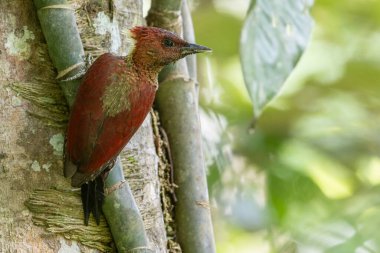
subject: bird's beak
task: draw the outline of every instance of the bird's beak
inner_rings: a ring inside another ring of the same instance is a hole
[[[187,44],[181,48],[181,54],[184,56],[197,53],[207,52],[211,52],[212,50],[210,48],[203,46],[195,44],[189,43]]]

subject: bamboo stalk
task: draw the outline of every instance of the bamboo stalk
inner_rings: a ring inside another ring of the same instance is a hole
[[[181,13],[183,21],[183,36],[185,40],[191,43],[195,43],[195,37],[193,24],[190,10],[187,1],[183,1],[181,9]],[[188,70],[190,78],[195,81],[196,85],[196,87],[198,86],[197,79],[196,55],[190,55],[185,58],[186,60]]]
[[[76,91],[79,86],[81,80],[80,75],[84,73],[84,69],[85,65],[83,60],[84,54],[83,48],[77,28],[74,14],[72,10],[65,0],[35,0],[34,3],[36,7],[41,27],[47,42],[49,54],[54,66],[57,70],[59,79],[74,79],[66,82],[61,81],[60,84],[65,97],[70,107],[71,107],[75,98]]]
[[[160,116],[162,124],[167,133],[170,145],[174,171],[174,181],[177,186],[176,193],[178,200],[175,209],[175,218],[177,226],[177,232],[178,240],[184,253],[215,253],[215,246],[209,204],[208,190],[203,158],[201,139],[201,132],[198,111],[198,102],[194,80],[189,78],[187,66],[185,60],[177,62],[174,66],[165,69],[160,76],[160,86],[156,98],[156,103]],[[176,32],[182,34],[182,23],[180,15],[181,4],[181,0],[153,0],[151,9],[147,18],[148,24],[165,28]]]
[[[124,178],[121,161],[120,158],[118,158],[105,183],[106,189],[113,189],[106,196],[103,207],[103,212],[107,220],[117,248],[119,252],[126,252],[143,253],[154,252],[149,247],[149,243],[145,231],[141,215],[134,199],[128,183]],[[123,181],[119,181],[122,177]]]
[[[58,73],[57,79],[60,80],[60,85],[70,107],[73,105],[77,89],[81,81],[85,68],[83,57],[84,53],[77,27],[74,12],[70,5],[67,4],[66,0],[34,0],[43,33],[47,42],[50,56],[54,65],[57,69]],[[111,232],[117,247],[120,252],[154,252],[147,247],[149,247],[147,238],[140,213],[137,207],[127,182],[125,181],[120,161],[119,159],[107,177],[106,183],[107,189],[115,189],[106,195],[103,207],[103,211],[111,230]]]

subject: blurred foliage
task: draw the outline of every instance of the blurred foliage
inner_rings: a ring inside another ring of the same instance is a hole
[[[254,106],[255,117],[258,118],[264,108],[279,92],[285,81],[292,71],[307,46],[311,34],[312,22],[309,11],[314,1],[296,0],[285,2],[279,2],[276,0],[252,0],[241,32],[240,51],[240,55],[245,84]]]
[[[251,105],[243,80],[238,55],[238,41],[244,18],[248,8],[248,0],[196,1],[193,16],[198,41],[214,49],[212,56],[199,59],[200,69],[202,117],[206,154],[209,167],[210,190],[213,201],[218,252],[248,252],[351,253],[380,252],[380,134],[380,87],[379,83],[380,63],[380,0],[316,0],[312,12],[315,23],[311,42],[296,68],[286,83],[281,95],[277,97],[263,113],[253,134],[247,132],[252,116]]]

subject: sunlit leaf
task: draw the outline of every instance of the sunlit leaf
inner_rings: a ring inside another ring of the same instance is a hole
[[[313,0],[290,0],[286,1],[276,0],[252,0],[241,35],[240,50],[245,83],[254,106],[255,117],[259,116],[264,108],[279,91],[285,81],[295,66],[303,52],[308,42],[311,32],[313,22],[309,14],[309,8],[313,5]]]

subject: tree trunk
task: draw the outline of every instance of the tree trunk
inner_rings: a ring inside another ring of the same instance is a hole
[[[59,213],[73,213],[81,217],[81,208],[79,195],[71,190],[69,181],[64,178],[62,172],[62,156],[65,128],[68,116],[68,111],[63,95],[55,78],[57,74],[51,63],[45,42],[32,1],[16,0],[10,1],[0,0],[0,37],[2,41],[0,45],[0,219],[0,252],[69,252],[90,252],[94,248],[103,251],[112,251],[108,229],[75,224],[78,235],[73,236],[69,228],[65,230],[59,225],[66,224],[67,220],[61,223],[53,219]],[[141,128],[121,155],[127,177],[144,220],[151,246],[158,252],[166,252],[166,235],[160,201],[160,187],[158,175],[158,158],[154,144],[154,138],[150,117],[148,117]],[[108,50],[120,54],[125,53],[128,46],[126,39],[125,30],[133,25],[142,24],[142,1],[115,0],[110,2],[102,0],[76,1],[69,2],[76,10],[77,20],[84,48],[93,58]],[[94,242],[82,237],[92,233],[92,239],[101,234],[103,240]],[[71,238],[79,241],[70,241],[64,238]],[[50,196],[54,199],[45,202]]]

